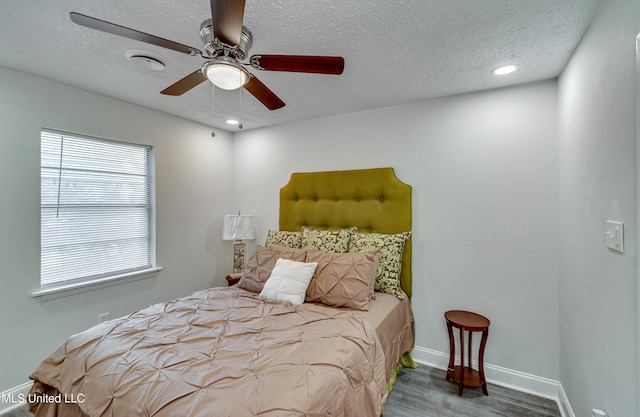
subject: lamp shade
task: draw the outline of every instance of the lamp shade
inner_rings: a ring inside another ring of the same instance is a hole
[[[255,239],[255,223],[253,215],[225,215],[224,220],[222,234],[222,240],[251,240]]]

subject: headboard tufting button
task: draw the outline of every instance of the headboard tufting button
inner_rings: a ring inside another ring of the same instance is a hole
[[[356,197],[355,200],[357,202],[361,202],[361,198],[360,197]]]
[[[385,200],[384,196],[380,196],[380,202],[384,202]]]

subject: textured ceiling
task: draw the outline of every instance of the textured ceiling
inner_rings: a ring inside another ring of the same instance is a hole
[[[78,26],[70,21],[69,12],[74,11],[202,49],[199,33],[200,23],[211,16],[208,0],[1,0],[0,5],[0,65],[38,75],[126,101],[173,114],[226,130],[238,129],[223,123],[226,118],[239,118],[245,130],[333,114],[343,113],[553,78],[558,76],[599,7],[598,0],[246,0],[244,24],[253,32],[254,42],[249,54],[337,55],[345,58],[345,70],[341,76],[274,72],[251,71],[287,104],[283,109],[269,111],[244,90],[228,91],[214,89],[208,81],[179,97],[164,96],[158,92],[202,66],[203,59]],[[128,60],[125,53],[132,50],[146,51],[166,63],[164,71],[151,71]],[[519,65],[516,73],[500,78],[490,74],[491,69],[506,63]]]

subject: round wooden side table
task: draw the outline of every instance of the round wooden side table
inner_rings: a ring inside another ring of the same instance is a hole
[[[458,393],[461,397],[464,386],[471,387],[482,387],[483,394],[488,396],[487,386],[483,366],[484,352],[488,335],[488,330],[490,322],[486,317],[472,312],[459,310],[447,311],[444,315],[446,320],[450,345],[450,355],[446,379],[458,384]],[[478,358],[478,370],[472,369],[472,336],[473,332],[482,332]],[[459,329],[460,351],[460,366],[455,366],[455,344],[453,327]],[[468,331],[467,366],[465,366],[465,353],[464,332]]]

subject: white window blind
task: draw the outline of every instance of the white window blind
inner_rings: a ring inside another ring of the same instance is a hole
[[[151,209],[150,147],[87,137],[49,130],[41,130],[41,288],[75,282],[79,282],[147,269],[152,266]]]

